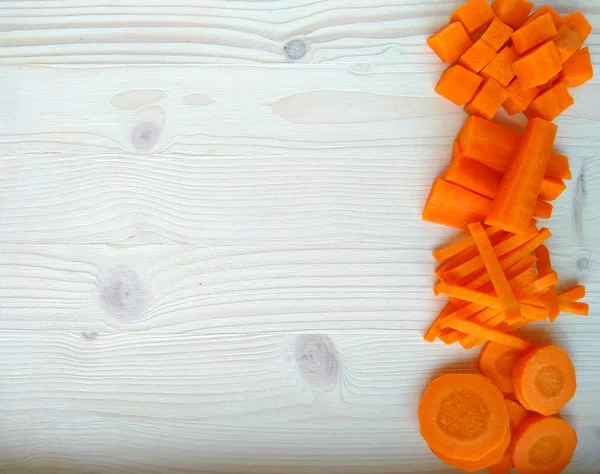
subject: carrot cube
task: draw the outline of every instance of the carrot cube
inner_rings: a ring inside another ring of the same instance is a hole
[[[427,43],[443,62],[453,62],[466,52],[473,44],[473,43],[463,26],[460,22],[456,22],[448,24],[428,38]]]
[[[513,115],[524,112],[539,92],[539,88],[535,87],[528,89],[523,89],[521,82],[517,77],[511,83],[507,89],[508,97],[503,104],[504,109],[511,115]]]
[[[591,79],[593,76],[593,69],[589,49],[587,47],[581,49],[575,53],[563,64],[563,70],[560,75],[560,81],[565,84],[566,87],[572,88],[580,86]]]
[[[592,27],[588,21],[585,17],[581,12],[575,12],[563,18],[563,23],[567,26],[573,31],[578,34],[581,39],[582,43],[586,40],[592,31]]]
[[[545,14],[549,13],[553,20],[557,29],[561,26],[563,22],[560,15],[550,6],[545,5],[541,7],[532,14],[530,16],[527,20],[523,25],[524,26]]]
[[[530,119],[537,117],[550,121],[554,120],[557,117],[574,103],[574,99],[569,93],[566,87],[563,83],[559,82],[558,84],[540,94],[532,102],[525,112],[526,116]]]
[[[451,22],[459,21],[463,24],[468,33],[470,34],[492,21],[494,17],[494,13],[486,0],[470,0],[456,9],[450,17]]]
[[[482,39],[497,52],[503,47],[510,38],[514,30],[499,19],[499,18],[495,18],[483,34],[481,38]]]
[[[552,201],[558,198],[566,188],[566,185],[562,179],[558,179],[545,177],[542,184],[538,198],[544,201]]]
[[[497,17],[512,28],[519,28],[527,19],[534,6],[533,4],[525,0],[493,0],[491,6],[492,9]]]
[[[553,41],[548,41],[515,61],[512,66],[515,73],[520,80],[523,88],[527,89],[542,85],[546,83],[562,70],[562,63],[557,49]]]
[[[492,199],[495,197],[498,187],[503,176],[480,162],[462,156],[452,161],[443,176],[443,179],[486,197]]]
[[[483,68],[489,64],[496,55],[496,53],[493,48],[486,43],[483,39],[480,39],[466,52],[460,57],[459,64],[476,73],[480,72]]]
[[[507,87],[515,76],[515,72],[513,70],[513,64],[518,58],[517,54],[511,46],[505,46],[489,64],[481,71],[481,75],[485,78],[493,78],[503,87]]]
[[[562,61],[564,63],[583,45],[583,41],[579,35],[573,31],[566,25],[562,25],[559,29],[557,34],[553,40],[556,46]]]
[[[504,88],[500,86],[496,80],[492,78],[488,78],[484,82],[473,98],[464,108],[465,112],[471,115],[475,115],[490,120],[495,116],[498,110],[508,96],[508,92]]]
[[[441,76],[435,88],[437,93],[451,101],[457,105],[464,105],[472,99],[483,80],[480,76],[459,65],[454,65],[447,69]]]
[[[550,14],[548,13],[541,16],[528,24],[523,26],[513,33],[511,37],[513,42],[513,46],[518,54],[521,55],[530,49],[540,44],[553,37],[557,34],[557,30]]]

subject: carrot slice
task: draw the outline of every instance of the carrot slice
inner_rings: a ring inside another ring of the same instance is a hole
[[[509,418],[511,433],[511,437],[516,431],[516,430],[521,423],[528,415],[528,411],[519,404],[511,400],[507,399],[505,401],[509,414]],[[513,452],[512,444],[509,446],[502,458],[497,464],[488,467],[487,470],[492,474],[502,474],[514,469]]]
[[[521,474],[559,474],[571,461],[577,445],[577,435],[571,426],[564,420],[556,416],[546,417],[538,415],[530,415],[522,421],[515,433],[513,443],[513,458],[517,471]]]
[[[553,120],[574,104],[574,99],[568,91],[566,86],[563,82],[559,82],[541,93],[534,99],[526,110],[525,115],[530,119],[537,117],[542,118],[549,121]]]
[[[586,303],[575,302],[569,301],[562,299],[558,299],[560,311],[571,314],[581,316],[589,316],[589,305]]]
[[[487,43],[494,51],[498,52],[508,41],[514,30],[497,17],[495,17],[482,36],[481,39]]]
[[[459,64],[473,72],[478,73],[496,56],[496,51],[482,39],[477,41],[460,57]]]
[[[485,78],[493,78],[503,87],[507,87],[515,76],[515,72],[513,69],[513,64],[519,58],[512,46],[504,46],[486,67],[481,70],[480,75]]]
[[[454,312],[455,310],[454,306],[450,303],[447,303],[446,305],[440,313],[436,318],[430,327],[426,332],[424,336],[425,341],[433,343],[442,330],[439,321],[448,315]]]
[[[563,64],[583,45],[583,41],[580,36],[566,25],[562,25],[558,30],[557,34],[553,39],[558,51]]]
[[[540,92],[538,88],[536,87],[524,90],[520,81],[517,77],[511,83],[506,90],[508,94],[508,96],[503,104],[503,108],[511,115],[517,114],[523,112]]]
[[[516,52],[520,55],[522,55],[530,49],[556,36],[558,32],[554,22],[550,14],[548,13],[524,25],[512,34],[511,38]]]
[[[547,416],[555,414],[574,396],[576,388],[576,379],[575,370],[568,354],[558,346],[552,345],[543,345],[538,347],[525,357],[519,360],[512,370],[512,381],[518,401],[524,406],[532,410]]]
[[[430,47],[443,62],[453,62],[466,52],[472,45],[473,43],[461,22],[454,22],[445,26],[427,39],[427,42]]]
[[[471,34],[483,26],[491,22],[495,14],[486,0],[470,0],[456,9],[450,17],[450,21],[460,21],[464,26],[468,33]]]
[[[428,386],[418,408],[418,413],[421,433],[431,450],[450,458],[471,461],[478,461],[502,444],[509,425],[509,415],[501,392],[486,378],[478,374],[446,374],[435,379]]]
[[[465,237],[453,243],[436,250],[431,254],[438,263],[446,260],[475,245],[472,235],[466,235]],[[488,227],[484,230],[489,238],[504,232],[499,229]]]
[[[581,86],[588,81],[593,78],[593,68],[588,47],[581,49],[575,53],[563,65],[563,69],[559,75],[559,79],[566,87],[573,88]]]
[[[562,193],[566,188],[566,184],[562,179],[548,178],[544,178],[540,191],[538,198],[544,201],[552,201],[557,199]]]
[[[564,290],[557,295],[559,299],[570,301],[577,301],[584,298],[586,294],[586,287],[582,285],[576,285],[568,289]]]
[[[466,320],[452,319],[446,323],[450,327],[466,334],[475,336],[478,338],[496,342],[508,346],[523,350],[529,350],[532,346],[531,342],[511,334],[506,334],[492,328]]]
[[[542,85],[546,83],[562,71],[562,62],[558,51],[553,41],[548,41],[537,47],[518,59],[516,59],[512,65],[514,71],[516,75],[522,82],[524,88],[530,88]]]
[[[552,323],[557,318],[560,312],[559,304],[557,298],[555,285],[558,281],[558,277],[551,264],[550,253],[546,246],[542,245],[535,250],[535,254],[537,259],[537,267],[540,276],[550,278],[556,281],[548,286],[548,289],[544,296],[544,300],[548,308],[550,320]]]
[[[472,99],[481,83],[483,79],[475,73],[467,69],[460,65],[453,65],[443,72],[435,88],[435,92],[457,105],[464,105]]]
[[[478,363],[479,369],[483,375],[487,377],[503,392],[508,394],[513,393],[513,387],[511,377],[512,370],[517,361],[526,353],[524,351],[493,342],[488,342],[481,351]]]
[[[528,123],[521,143],[512,163],[503,178],[490,213],[486,220],[486,224],[516,233],[522,232],[528,229],[532,217],[552,149],[557,130],[557,126],[550,122],[535,118]]]
[[[490,119],[494,118],[496,114],[509,94],[496,80],[491,77],[485,80],[470,102],[467,103],[464,108],[465,112],[471,115],[476,115],[486,119]]]

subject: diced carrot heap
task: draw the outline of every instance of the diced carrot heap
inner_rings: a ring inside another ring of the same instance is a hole
[[[546,83],[562,70],[562,63],[557,49],[553,41],[548,41],[515,61],[512,65],[514,72],[521,81],[523,88],[527,89],[542,85]]]
[[[464,105],[472,99],[481,83],[484,79],[460,65],[454,65],[447,69],[442,75],[434,90],[440,95],[451,101],[457,105]]]
[[[490,120],[495,116],[498,110],[508,96],[508,92],[504,88],[500,86],[496,80],[492,78],[488,78],[484,82],[471,101],[466,105],[464,109],[468,114],[478,116]]]
[[[491,22],[494,17],[494,13],[486,0],[470,0],[456,9],[450,18],[451,22],[459,21],[463,24],[468,33],[471,34],[483,26],[484,26]]]
[[[497,17],[512,28],[519,28],[527,19],[534,6],[533,4],[525,0],[493,0],[491,6],[492,9]]]
[[[513,64],[518,58],[517,54],[511,46],[505,46],[489,64],[481,71],[481,75],[485,78],[493,78],[503,87],[507,87],[515,76],[515,73],[513,69]]]
[[[566,62],[583,44],[583,41],[579,35],[573,31],[566,25],[562,25],[559,29],[557,35],[553,39],[559,53],[562,63]]]
[[[537,117],[550,121],[554,120],[557,117],[574,103],[573,97],[569,93],[566,87],[563,83],[559,82],[558,84],[540,94],[532,102],[524,114],[530,119]]]
[[[461,57],[458,63],[473,72],[478,73],[493,60],[496,55],[496,53],[493,48],[486,43],[483,39],[480,39],[465,53]]]
[[[588,47],[579,50],[564,63],[563,70],[560,75],[560,80],[567,87],[573,88],[581,85],[593,78],[593,68]]]
[[[533,100],[539,93],[539,89],[535,87],[528,89],[523,89],[519,79],[515,78],[511,83],[507,89],[508,97],[503,104],[504,109],[511,115],[517,114],[525,111]]]
[[[557,30],[550,14],[548,13],[541,16],[528,24],[523,26],[513,33],[511,37],[513,42],[513,46],[516,52],[521,55],[532,48],[552,38],[557,34]]]
[[[582,43],[586,40],[592,31],[592,27],[588,21],[585,17],[581,12],[575,12],[563,18],[563,23],[567,26],[573,31],[578,34],[581,39]]]
[[[428,38],[427,43],[443,62],[453,62],[466,52],[473,44],[473,43],[463,26],[460,22],[454,22],[447,25]]]
[[[503,47],[510,38],[514,30],[499,19],[499,18],[495,18],[483,34],[481,38],[491,47],[497,52]]]

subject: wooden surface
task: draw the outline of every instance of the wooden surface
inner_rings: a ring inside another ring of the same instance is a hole
[[[464,119],[462,111],[434,95],[433,86],[443,68],[425,46],[425,37],[443,24],[457,0],[279,1],[25,0],[0,2],[0,473],[151,473],[381,473],[450,471],[433,457],[417,432],[416,405],[427,381],[442,370],[472,370],[476,353],[421,341],[421,334],[444,302],[432,296],[433,266],[430,251],[455,233],[420,221],[420,212],[432,180],[448,163],[452,140]],[[574,178],[555,206],[550,244],[556,267],[566,282],[576,280],[589,286],[590,318],[566,317],[535,330],[537,337],[554,340],[570,351],[576,363],[579,391],[564,413],[577,428],[581,443],[569,473],[595,473],[600,465],[600,322],[597,309],[600,302],[600,82],[596,79],[574,93],[576,103],[559,121],[558,149],[571,157]],[[600,6],[596,0],[549,2],[565,13],[577,5],[600,32]],[[595,32],[588,40],[596,66],[600,71],[599,35]]]

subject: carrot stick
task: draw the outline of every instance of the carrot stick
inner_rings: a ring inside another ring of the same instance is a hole
[[[507,276],[510,280],[523,272],[529,268],[535,263],[536,259],[530,255],[525,255],[522,259],[515,263],[511,266],[507,267],[503,266],[507,273]],[[490,281],[489,275],[487,272],[483,272],[470,281],[465,285],[467,288],[474,289],[479,289],[485,284]]]
[[[468,321],[454,319],[448,322],[448,327],[450,327],[466,334],[476,336],[480,338],[519,349],[526,350],[530,349],[532,347],[532,343],[524,339],[510,334],[506,334],[491,328],[475,323]]]
[[[445,329],[440,333],[438,337],[444,344],[449,345],[459,342],[459,341],[462,336],[463,335],[459,332],[448,328],[446,329]]]
[[[560,311],[571,314],[581,316],[588,316],[589,312],[589,305],[586,303],[576,302],[564,300],[565,299],[558,299]]]
[[[472,235],[467,235],[458,241],[443,247],[434,251],[432,254],[434,258],[437,262],[442,262],[456,255],[466,249],[475,245]],[[487,227],[485,231],[489,238],[504,231],[491,227]]]
[[[549,178],[544,178],[539,194],[538,199],[545,201],[552,201],[558,198],[566,188],[565,182],[561,179]]]
[[[454,306],[450,303],[447,303],[446,305],[440,313],[436,318],[430,327],[426,332],[424,336],[424,340],[428,342],[433,343],[442,330],[439,321],[448,315],[454,312],[455,310]]]
[[[474,335],[464,335],[459,341],[461,345],[464,349],[468,350],[488,342],[486,339],[483,339]],[[502,314],[498,314],[486,322],[485,322],[484,326],[490,328],[497,328],[504,322],[504,318]]]
[[[553,272],[546,275],[540,277],[527,286],[522,291],[518,293],[520,298],[537,296],[540,293],[549,291],[558,281],[558,276],[556,272]],[[543,295],[547,305],[548,305],[548,300],[544,297],[547,295]],[[554,298],[556,298],[556,294],[554,294]]]
[[[557,295],[559,299],[570,301],[577,301],[584,298],[586,294],[586,287],[582,285],[576,285],[568,289],[564,290]]]
[[[552,275],[552,274],[556,275],[556,280],[553,284],[549,285],[543,299],[546,303],[548,307],[550,320],[552,323],[557,318],[560,312],[555,285],[558,281],[558,277],[552,268],[549,251],[547,247],[542,245],[535,250],[535,254],[538,260],[537,265],[538,271],[541,277]]]

